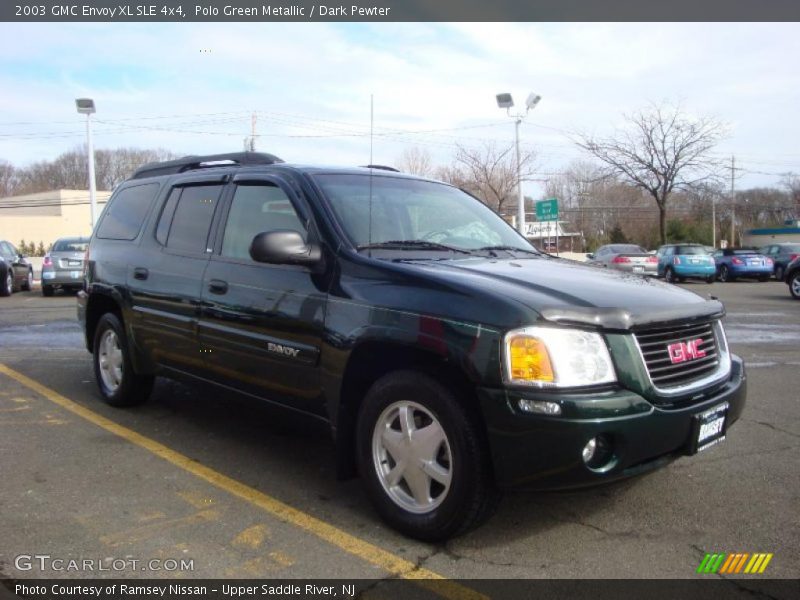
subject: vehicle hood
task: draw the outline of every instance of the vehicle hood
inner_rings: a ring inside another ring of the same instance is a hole
[[[706,299],[685,289],[650,278],[586,265],[573,261],[548,257],[516,259],[475,258],[429,262],[414,262],[414,268],[452,284],[485,290],[515,301],[538,313],[541,319],[559,322],[584,324],[613,329],[627,329],[656,322],[682,321],[722,316],[725,310],[720,302]]]

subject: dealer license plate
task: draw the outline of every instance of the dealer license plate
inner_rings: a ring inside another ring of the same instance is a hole
[[[695,453],[706,449],[724,440],[726,432],[727,414],[729,407],[729,403],[725,402],[693,417],[692,438],[690,448],[690,453]]]
[[[636,272],[642,272],[644,271],[644,267],[642,266],[637,265],[633,266],[633,271]]]

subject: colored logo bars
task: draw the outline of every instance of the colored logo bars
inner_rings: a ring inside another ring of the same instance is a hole
[[[764,573],[767,566],[773,557],[773,553],[756,553],[752,554],[746,553],[717,553],[711,554],[707,553],[697,569],[696,573],[713,574],[736,574],[740,573],[749,574],[757,574]]]

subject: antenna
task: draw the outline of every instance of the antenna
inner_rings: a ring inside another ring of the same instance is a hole
[[[372,212],[373,196],[372,192],[373,174],[373,170],[369,169],[369,206],[368,229],[368,246],[372,246]],[[372,93],[370,96],[370,157],[369,164],[373,164],[373,142],[374,120],[374,96]],[[370,258],[372,255],[372,251],[370,247],[368,251]]]

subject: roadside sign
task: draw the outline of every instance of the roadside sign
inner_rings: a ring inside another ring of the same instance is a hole
[[[558,221],[558,203],[556,198],[542,200],[535,203],[537,221]]]

